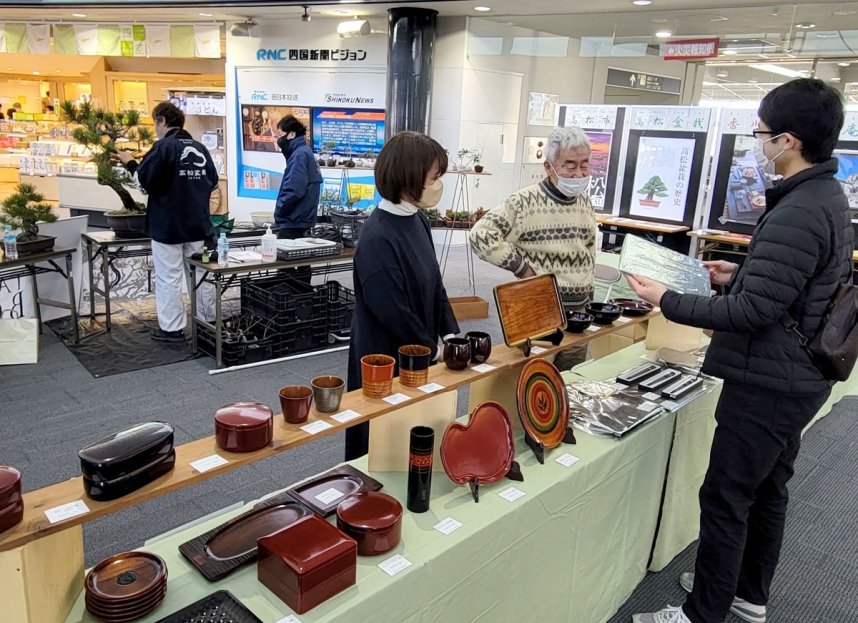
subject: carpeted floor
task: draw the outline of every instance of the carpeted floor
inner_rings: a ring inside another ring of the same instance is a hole
[[[241,399],[254,399],[276,406],[278,387],[293,383],[306,384],[319,373],[346,375],[346,354],[342,352],[210,376],[213,360],[204,358],[97,379],[87,372],[54,334],[48,331],[41,338],[39,364],[0,368],[0,418],[4,428],[0,441],[0,464],[12,464],[23,470],[25,490],[38,488],[79,474],[76,450],[118,428],[151,419],[162,419],[175,424],[177,444],[212,434],[211,413],[223,404]],[[858,443],[858,398],[843,401],[807,434],[792,488],[793,496],[783,560],[773,590],[770,621],[781,623],[848,623],[858,620]],[[87,565],[117,552],[141,546],[149,538],[240,501],[248,501],[333,466],[342,460],[343,439],[332,436],[85,526],[84,533]],[[679,572],[693,568],[693,546],[661,574],[650,574],[611,622],[629,622],[630,614],[681,602],[685,598],[676,581]],[[449,296],[470,295],[462,252],[454,249],[446,280]],[[491,287],[510,278],[507,273],[477,261],[478,295],[493,302]],[[502,340],[493,303],[489,319],[461,323],[462,330],[487,330],[499,344]],[[460,412],[467,403],[467,395],[459,396]]]

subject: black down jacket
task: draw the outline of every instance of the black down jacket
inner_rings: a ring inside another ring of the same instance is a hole
[[[729,295],[709,298],[669,292],[661,299],[661,309],[668,320],[715,331],[703,367],[704,373],[749,386],[789,394],[807,394],[822,391],[831,385],[812,362],[795,335],[784,328],[785,311],[799,323],[801,331],[810,338],[818,330],[825,311],[839,283],[849,281],[852,273],[853,234],[847,199],[834,175],[838,167],[835,158],[781,181],[766,193],[767,208],[756,228],[743,266],[734,279]]]

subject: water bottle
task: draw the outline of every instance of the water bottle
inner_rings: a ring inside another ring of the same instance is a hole
[[[218,256],[218,267],[225,267],[228,265],[229,257],[229,244],[225,233],[221,231],[217,246]]]
[[[276,260],[276,237],[271,230],[270,224],[266,224],[266,233],[261,238],[261,253],[263,262],[272,262]]]
[[[12,230],[11,225],[6,224],[4,228],[4,236],[3,240],[4,244],[4,253],[7,260],[14,260],[18,259],[17,240],[17,235]]]

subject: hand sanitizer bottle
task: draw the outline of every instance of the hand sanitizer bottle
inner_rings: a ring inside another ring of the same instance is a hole
[[[276,260],[276,237],[271,230],[270,224],[266,224],[267,231],[261,238],[261,253],[263,262],[272,262]]]

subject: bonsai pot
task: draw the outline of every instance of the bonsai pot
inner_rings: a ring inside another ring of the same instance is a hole
[[[333,167],[337,166],[337,162],[336,159],[332,159],[334,158],[327,160],[327,166],[329,167]]]
[[[639,201],[640,205],[647,207],[657,208],[660,204],[660,203],[661,202],[652,200],[640,199]]]
[[[474,168],[474,172],[478,173],[482,173],[484,169],[483,165],[475,165]]]
[[[26,255],[48,251],[53,249],[56,237],[50,236],[45,236],[39,235],[34,239],[23,242],[19,240],[17,243],[17,247],[19,255]]]
[[[131,214],[118,211],[105,213],[109,228],[110,227],[118,238],[136,238],[145,237],[145,228],[146,214]]]
[[[345,162],[345,166],[348,168],[352,168],[356,166],[355,160],[354,162],[352,159],[349,160]]]

